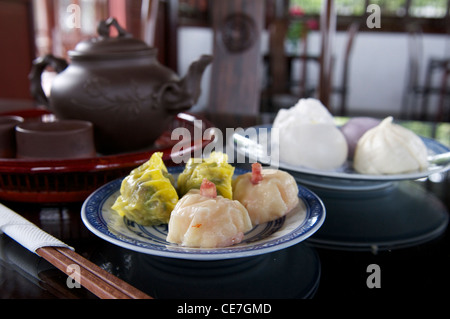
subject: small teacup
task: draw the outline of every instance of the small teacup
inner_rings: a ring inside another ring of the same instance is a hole
[[[27,122],[16,126],[17,158],[26,159],[70,159],[94,157],[96,154],[94,143],[93,123],[87,121],[73,120],[59,120],[52,122]]]
[[[12,115],[8,116],[0,116],[0,158],[14,158],[16,155],[16,148],[15,129],[16,125],[24,122],[24,118],[17,116]]]

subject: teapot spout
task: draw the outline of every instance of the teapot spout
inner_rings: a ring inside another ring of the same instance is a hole
[[[193,104],[196,103],[201,93],[201,80],[204,72],[206,68],[212,61],[212,56],[208,55],[202,55],[199,59],[191,64],[186,75],[182,80],[182,87],[189,96],[190,94]]]
[[[201,93],[201,80],[206,67],[211,63],[213,59],[211,55],[202,55],[198,60],[193,62],[189,67],[187,74],[177,83],[173,82],[166,86],[163,98],[163,103],[168,111],[178,112],[189,109],[191,107],[196,103]]]

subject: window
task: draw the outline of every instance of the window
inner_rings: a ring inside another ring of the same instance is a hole
[[[383,16],[396,17],[401,17],[405,16],[406,12],[406,0],[370,0],[368,4],[374,4],[378,5],[381,9],[381,15]]]
[[[409,12],[410,16],[414,17],[435,18],[442,18],[446,16],[447,10],[448,0],[413,0],[409,8]]]
[[[335,1],[335,5],[337,14],[339,16],[362,16],[364,13],[366,8],[365,5],[365,1],[355,0],[341,0],[339,1]]]
[[[380,6],[383,14],[394,16],[404,16],[408,14],[414,17],[437,18],[441,18],[445,16],[447,11],[447,0],[374,0],[335,0],[336,11],[338,15],[347,16],[359,16],[365,14],[365,8],[370,4],[376,4]],[[308,14],[319,14],[323,0],[290,0],[290,6],[299,6]]]
[[[337,15],[337,26],[338,30],[345,30],[354,19],[366,19],[368,14],[366,10],[369,4],[377,4],[381,8],[382,25],[381,29],[368,29],[365,31],[380,31],[387,32],[391,31],[400,32],[404,32],[406,24],[413,22],[420,24],[424,32],[441,33],[446,33],[448,28],[450,28],[449,7],[449,0],[334,0],[335,7]],[[209,6],[213,5],[214,1],[208,0],[179,0],[179,9],[180,23],[184,25],[197,25],[210,26]],[[320,14],[324,0],[266,0],[266,24],[269,24],[276,11],[275,7],[284,1],[289,5],[285,12],[289,12],[291,8],[296,7],[302,8],[303,16],[318,18]]]
[[[337,15],[337,25],[338,29],[345,29],[352,20],[356,18],[364,18],[366,15],[366,9],[369,4],[377,4],[381,10],[381,16],[386,22],[380,31],[404,31],[403,28],[407,22],[418,22],[422,25],[425,32],[445,33],[448,27],[449,11],[449,0],[335,0],[334,2]],[[290,8],[295,7],[301,7],[306,16],[316,16],[320,14],[322,4],[323,0],[290,0],[289,3]]]

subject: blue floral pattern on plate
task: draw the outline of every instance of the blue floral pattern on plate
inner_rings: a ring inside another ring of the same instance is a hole
[[[148,254],[166,257],[199,260],[214,260],[254,256],[282,249],[298,243],[313,235],[322,225],[326,215],[324,206],[320,198],[308,189],[299,185],[299,192],[300,204],[285,216],[277,220],[256,226],[245,234],[243,241],[239,244],[227,247],[210,249],[184,247],[167,242],[166,238],[168,230],[167,225],[151,226],[143,226],[118,215],[111,207],[120,193],[120,186],[123,179],[117,179],[101,187],[89,196],[84,203],[82,209],[82,219],[87,228],[100,238],[122,247]],[[168,167],[169,173],[176,174],[181,172],[184,167]],[[239,175],[249,171],[236,168],[235,175]]]

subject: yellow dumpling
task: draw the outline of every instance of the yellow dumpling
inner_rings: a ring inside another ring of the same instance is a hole
[[[234,167],[227,163],[228,158],[226,154],[218,152],[212,152],[209,158],[201,159],[196,159],[192,158],[188,161],[184,170],[179,176],[177,183],[180,197],[186,194],[190,189],[199,189],[204,178],[205,178],[214,183],[217,190],[217,194],[229,199],[232,199],[232,188],[231,184],[234,171]]]
[[[120,195],[112,207],[116,211],[122,216],[126,216],[128,219],[145,226],[168,223],[170,218],[171,213],[178,201],[178,195],[173,183],[174,179],[168,172],[166,167],[162,159],[162,153],[156,151],[148,161],[135,169],[121,182]]]

